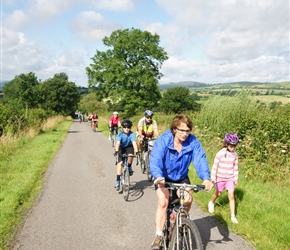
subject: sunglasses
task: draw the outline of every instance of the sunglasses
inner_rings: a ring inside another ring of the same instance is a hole
[[[177,128],[175,129],[181,132],[191,133],[189,132],[192,130],[186,130]]]
[[[122,127],[125,129],[131,129],[131,127],[125,126]]]
[[[152,116],[145,116],[145,118],[150,119],[152,119]]]

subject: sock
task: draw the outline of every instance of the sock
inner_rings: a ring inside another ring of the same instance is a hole
[[[163,236],[163,232],[161,231],[156,231],[156,236]]]
[[[117,175],[117,181],[120,181],[120,175]]]
[[[234,216],[235,218],[235,214],[231,214],[232,219]]]

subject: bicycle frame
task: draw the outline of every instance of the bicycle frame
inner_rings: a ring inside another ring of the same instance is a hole
[[[121,180],[120,182],[124,200],[127,201],[129,197],[130,183],[130,178],[128,166],[128,157],[136,157],[133,155],[122,154],[121,157],[122,157],[123,165],[122,171]],[[116,165],[118,161],[118,156],[116,156]]]
[[[186,239],[189,249],[192,249],[190,245],[194,243],[197,245],[197,249],[202,249],[202,243],[200,235],[197,228],[194,223],[190,219],[190,215],[185,209],[184,205],[186,188],[189,188],[195,192],[197,192],[205,188],[204,185],[192,185],[184,183],[182,184],[175,183],[165,182],[165,185],[167,185],[170,193],[169,198],[169,202],[167,210],[167,217],[164,228],[163,233],[164,231],[164,237],[163,242],[164,250],[168,250],[172,248],[179,250],[179,244],[181,237],[179,228],[183,228],[187,225],[192,234],[190,234],[191,239],[188,243]],[[170,218],[173,208],[176,213],[176,217],[175,222],[171,229]],[[179,199],[172,200],[175,198],[173,191],[179,189]],[[176,249],[174,242],[178,244]],[[187,248],[183,246],[182,249],[187,249]],[[170,240],[175,241],[170,243]],[[171,239],[170,236],[175,237]],[[193,238],[193,242],[191,241]]]

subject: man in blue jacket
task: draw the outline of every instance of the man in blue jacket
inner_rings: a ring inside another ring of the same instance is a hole
[[[156,140],[150,158],[150,169],[155,181],[155,186],[157,198],[158,200],[156,214],[156,236],[151,246],[153,250],[157,250],[160,249],[162,242],[162,232],[166,218],[166,214],[169,198],[169,191],[164,186],[165,181],[169,182],[184,183],[190,184],[190,181],[188,177],[188,172],[191,161],[192,162],[200,179],[202,180],[206,190],[210,190],[212,188],[212,184],[210,180],[210,172],[205,152],[197,138],[190,133],[192,129],[192,122],[188,116],[183,114],[179,114],[174,117],[169,131],[168,130]],[[186,196],[185,203],[185,208],[188,213],[191,207],[192,199],[191,189],[187,191],[190,193]]]

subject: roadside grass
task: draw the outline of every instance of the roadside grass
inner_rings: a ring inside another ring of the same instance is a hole
[[[42,178],[48,166],[61,145],[67,134],[68,129],[71,124],[71,119],[57,117],[47,120],[42,129],[43,132],[33,138],[23,136],[19,139],[12,139],[8,142],[0,144],[1,152],[6,152],[1,154],[0,169],[1,174],[0,189],[0,249],[9,249],[9,244],[13,239],[17,230],[22,224],[26,213],[34,204],[36,198],[41,190],[43,183]],[[8,150],[2,150],[6,145],[10,145]]]

